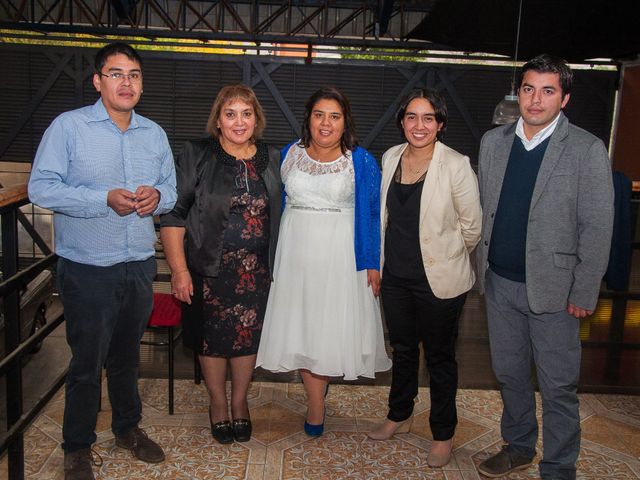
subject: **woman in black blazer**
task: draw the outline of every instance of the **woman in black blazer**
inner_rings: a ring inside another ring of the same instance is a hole
[[[198,354],[211,402],[209,411],[212,435],[220,443],[250,440],[251,428],[247,395],[253,372],[272,275],[272,268],[280,221],[281,195],[279,168],[279,151],[258,140],[265,126],[263,111],[253,91],[244,85],[230,85],[220,90],[213,105],[207,126],[208,138],[187,142],[176,162],[178,197],[174,210],[161,218],[160,234],[172,276],[172,294],[184,303],[184,328]],[[226,392],[227,365],[231,370],[231,418],[229,416]]]

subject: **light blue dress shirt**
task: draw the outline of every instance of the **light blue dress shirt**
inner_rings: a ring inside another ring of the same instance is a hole
[[[156,239],[152,216],[141,217],[135,212],[121,217],[107,205],[107,195],[110,190],[120,188],[135,192],[140,185],[154,186],[160,193],[160,201],[153,215],[170,212],[176,201],[176,178],[172,153],[164,130],[154,122],[133,112],[129,128],[123,132],[112,122],[100,98],[94,105],[63,113],[55,119],[46,131],[39,146],[33,165],[28,188],[30,200],[37,205],[54,211],[55,249],[59,256],[76,262],[97,266],[110,266],[118,263],[145,260],[153,256]]]

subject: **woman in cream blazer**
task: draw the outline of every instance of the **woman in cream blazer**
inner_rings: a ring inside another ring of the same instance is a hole
[[[382,158],[381,235],[382,302],[393,352],[393,375],[387,419],[368,435],[379,441],[409,430],[412,418],[414,399],[418,392],[419,343],[423,344],[430,381],[431,406],[430,425],[434,439],[427,459],[430,466],[439,467],[449,462],[457,416],[455,402],[457,386],[457,366],[455,355],[458,321],[466,296],[476,279],[468,256],[480,239],[481,213],[477,180],[467,157],[444,145],[440,140],[446,127],[447,115],[444,98],[434,90],[421,89],[412,91],[402,103],[396,115],[396,122],[407,142],[388,149]]]

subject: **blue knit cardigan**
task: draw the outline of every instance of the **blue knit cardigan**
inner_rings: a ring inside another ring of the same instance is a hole
[[[357,270],[371,269],[379,270],[380,266],[380,196],[381,174],[377,161],[368,151],[360,147],[356,147],[352,152],[355,180],[355,232],[354,245]],[[290,147],[301,140],[297,140],[288,145],[281,150],[281,163],[283,162]],[[283,191],[282,199],[284,204],[286,195]]]

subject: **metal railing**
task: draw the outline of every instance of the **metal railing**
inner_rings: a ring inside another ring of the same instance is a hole
[[[13,480],[24,479],[24,432],[64,383],[67,371],[58,376],[28,411],[23,410],[22,359],[30,354],[32,349],[64,321],[63,314],[52,320],[25,340],[21,342],[20,315],[20,291],[41,272],[54,264],[58,257],[53,252],[18,273],[18,226],[20,207],[29,203],[26,185],[18,185],[0,189],[0,218],[2,233],[2,250],[3,280],[0,284],[0,297],[3,301],[5,340],[5,351],[7,355],[0,361],[0,377],[6,377],[6,397],[7,431],[0,436],[0,455],[8,453],[8,479]]]

